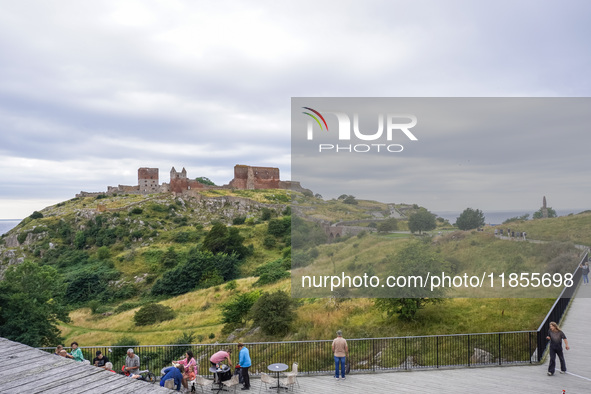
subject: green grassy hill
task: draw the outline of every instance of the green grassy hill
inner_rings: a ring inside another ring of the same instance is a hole
[[[221,306],[238,295],[254,290],[269,292],[276,290],[291,291],[291,282],[282,273],[291,258],[291,239],[289,235],[289,201],[294,198],[292,208],[307,218],[331,222],[364,221],[360,226],[370,226],[390,217],[398,217],[398,230],[408,229],[405,219],[420,207],[408,204],[387,204],[371,201],[341,199],[328,201],[281,190],[244,191],[212,190],[199,197],[176,197],[171,194],[107,196],[76,198],[47,208],[20,223],[0,240],[0,272],[24,259],[56,267],[63,276],[72,308],[71,321],[60,326],[67,343],[76,340],[87,345],[113,344],[122,337],[131,335],[143,344],[169,344],[184,333],[193,333],[199,342],[225,342],[231,332],[221,324]],[[262,335],[248,319],[232,337],[250,341],[286,339],[297,340],[330,338],[337,329],[346,329],[348,337],[369,337],[536,329],[554,299],[450,299],[440,304],[429,305],[410,323],[391,318],[374,308],[372,299],[330,299],[309,297],[300,301],[295,322],[288,334],[279,338]],[[439,230],[452,228],[447,222],[439,221],[434,237],[421,238],[456,271],[478,272],[484,269],[513,270],[547,269],[552,262],[567,266],[577,259],[572,244],[558,243],[538,244],[499,240],[492,236],[492,228],[481,232],[444,232],[443,236],[436,235]],[[321,272],[331,273],[336,269],[355,271],[360,263],[371,257],[374,272],[380,272],[408,242],[417,242],[409,233],[363,233],[358,236],[340,238],[336,243],[323,243],[303,248],[308,264]],[[529,238],[588,244],[591,227],[591,213],[561,218],[512,223],[516,231],[527,231]],[[224,272],[209,264],[197,277],[186,267],[200,267],[204,245],[216,221],[228,226],[228,236],[243,246],[244,257],[230,262],[232,269]],[[176,317],[165,322],[137,327],[132,318],[140,307],[151,302],[158,302],[174,309]],[[153,287],[170,277],[165,293],[154,294]],[[259,286],[264,271],[269,283]],[[187,283],[191,288],[176,291]],[[236,286],[227,285],[233,279]]]

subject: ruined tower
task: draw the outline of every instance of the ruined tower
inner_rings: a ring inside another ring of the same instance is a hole
[[[159,168],[152,168],[142,167],[138,169],[138,180],[139,192],[143,194],[153,193],[157,193],[159,190]]]
[[[542,218],[548,218],[548,211],[546,202],[546,198],[544,195],[543,200],[543,204],[541,209],[542,211]]]

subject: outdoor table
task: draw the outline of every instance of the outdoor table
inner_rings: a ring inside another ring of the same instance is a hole
[[[275,363],[268,366],[268,370],[277,373],[277,386],[269,387],[272,389],[277,388],[277,392],[279,393],[281,388],[282,389],[286,389],[287,390],[289,388],[280,385],[280,381],[279,378],[280,372],[284,371],[288,369],[288,365],[287,364],[279,363]]]
[[[218,394],[222,391],[227,391],[220,379],[218,375],[219,372],[223,372],[224,371],[219,370],[215,367],[213,366],[209,368],[209,371],[213,373],[214,375],[214,382],[212,388],[212,390],[217,392]]]

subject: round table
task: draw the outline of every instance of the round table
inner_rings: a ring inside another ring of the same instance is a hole
[[[216,389],[218,393],[221,391],[227,391],[224,387],[223,383],[220,380],[218,374],[220,372],[225,372],[222,370],[218,371],[216,367],[212,366],[208,370],[214,374],[214,382],[212,390],[216,391]],[[216,376],[217,378],[217,383],[216,380]],[[217,387],[214,386],[217,384]]]
[[[275,363],[268,366],[268,370],[272,372],[276,372],[277,374],[277,386],[270,388],[277,388],[277,392],[279,393],[281,388],[282,389],[286,389],[287,390],[289,388],[280,385],[279,376],[280,372],[284,371],[288,369],[288,365],[287,364],[279,363]]]

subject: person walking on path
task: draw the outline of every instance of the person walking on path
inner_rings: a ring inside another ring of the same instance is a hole
[[[348,349],[347,342],[342,336],[342,331],[338,329],[337,334],[337,338],[334,339],[332,345],[332,350],[334,355],[335,367],[335,379],[339,380],[339,362],[340,364],[340,374],[343,380],[345,380],[345,368],[346,356],[348,356]]]
[[[566,350],[570,350],[568,343],[568,341],[565,335],[560,329],[556,322],[550,322],[550,329],[548,333],[547,340],[550,340],[550,360],[548,370],[548,375],[554,375],[556,364],[556,355],[558,355],[560,362],[561,369],[560,373],[564,374],[567,370],[563,352],[562,343],[563,339],[565,344]]]
[[[580,267],[582,271],[583,282],[585,286],[586,285],[589,283],[588,273],[589,275],[590,269],[588,263],[589,262],[583,262]]]
[[[239,361],[240,369],[244,384],[242,390],[250,390],[250,383],[248,370],[251,365],[251,360],[249,355],[249,351],[243,343],[238,343],[239,355]]]

